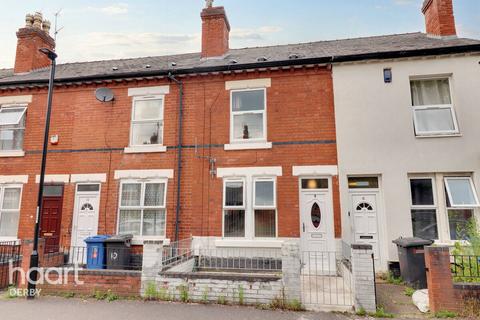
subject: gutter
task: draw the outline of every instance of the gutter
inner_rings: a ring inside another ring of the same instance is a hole
[[[339,56],[284,60],[238,64],[234,64],[206,67],[200,67],[180,69],[175,70],[175,75],[185,75],[203,73],[222,72],[235,71],[249,69],[269,68],[280,67],[297,66],[313,64],[326,64],[367,60],[379,60],[399,58],[418,57],[475,52],[480,52],[480,44],[466,45],[461,46],[427,49],[400,51],[380,52]],[[129,72],[110,74],[65,78],[56,79],[55,83],[60,84],[62,83],[88,81],[113,80],[127,78],[158,76],[170,77],[172,71],[166,70],[148,70],[150,71]],[[0,78],[0,87],[12,85],[48,84],[48,79],[34,80],[21,80],[6,82],[1,82]]]
[[[182,165],[181,163],[182,159],[183,137],[183,96],[184,94],[183,83],[175,78],[175,77],[170,71],[167,76],[169,80],[170,80],[177,84],[179,91],[179,99],[178,110],[179,114],[178,121],[178,143],[177,147],[178,151],[177,164],[177,180],[176,203],[175,226],[175,242],[179,242],[179,230],[181,207],[181,183]]]

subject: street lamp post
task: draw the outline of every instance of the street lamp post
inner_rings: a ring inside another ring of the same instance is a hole
[[[50,75],[48,91],[47,106],[43,146],[41,168],[37,203],[36,214],[35,230],[33,242],[33,248],[30,259],[30,276],[28,280],[28,293],[27,298],[31,299],[35,298],[36,284],[38,277],[38,273],[37,269],[39,265],[38,243],[39,241],[40,225],[42,209],[42,204],[44,184],[45,172],[47,156],[49,132],[52,101],[56,64],[57,54],[51,50],[46,48],[43,48],[38,51],[44,54],[50,59],[51,63]]]

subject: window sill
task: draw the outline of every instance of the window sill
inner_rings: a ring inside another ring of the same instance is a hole
[[[453,133],[451,134],[432,134],[416,135],[415,137],[419,139],[434,138],[444,138],[457,137],[461,137],[464,135],[460,133]]]
[[[272,143],[270,142],[251,142],[247,143],[239,143],[225,144],[223,149],[227,151],[232,150],[243,150],[264,149],[271,149],[272,147]]]
[[[165,152],[167,151],[167,147],[162,145],[151,145],[147,146],[135,146],[127,147],[124,149],[124,153],[128,154],[141,153],[160,153]]]
[[[13,150],[11,151],[0,151],[0,157],[21,157],[25,156],[25,152],[22,150]]]
[[[0,242],[21,242],[19,241],[21,240],[16,237],[0,237]]]
[[[215,246],[218,247],[242,248],[246,247],[253,248],[281,248],[283,241],[278,239],[266,240],[259,240],[239,239],[224,239],[215,241]]]

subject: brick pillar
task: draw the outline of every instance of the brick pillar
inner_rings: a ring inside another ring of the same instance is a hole
[[[160,272],[162,265],[162,257],[163,241],[144,241],[143,252],[143,263],[142,267],[141,288],[141,295],[143,296],[147,287],[151,283],[155,283],[157,274]]]
[[[431,312],[446,311],[459,311],[460,308],[456,302],[455,291],[453,285],[453,279],[450,266],[450,249],[446,246],[430,246],[425,248],[425,262],[427,273],[427,281],[429,297],[429,304]]]
[[[282,279],[286,297],[287,300],[290,301],[294,300],[301,301],[301,269],[300,248],[298,243],[293,241],[285,241],[282,245],[281,251],[282,253]]]
[[[351,244],[352,251],[352,255],[351,259],[352,263],[353,288],[354,298],[354,306],[357,311],[363,309],[369,312],[376,312],[375,276],[374,271],[374,262],[372,256],[373,253],[372,246],[367,244]]]
[[[22,240],[21,247],[21,257],[22,255],[21,268],[26,276],[28,272],[30,267],[30,259],[33,249],[33,239],[26,240]],[[38,247],[39,261],[40,265],[43,260],[45,243],[45,239],[39,239]],[[27,287],[26,278],[19,277],[18,282],[18,287],[23,288]]]

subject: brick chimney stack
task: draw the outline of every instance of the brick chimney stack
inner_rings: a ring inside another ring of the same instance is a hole
[[[17,73],[25,73],[40,68],[50,66],[50,60],[38,50],[42,48],[47,48],[53,50],[55,47],[55,41],[49,34],[51,24],[48,20],[44,20],[42,14],[37,12],[33,15],[27,13],[25,20],[25,27],[21,28],[17,31],[17,45],[14,72]]]
[[[204,58],[220,57],[226,54],[229,49],[229,38],[230,26],[224,7],[215,7],[212,5],[213,1],[207,1],[207,6],[201,11],[202,25],[202,48],[201,57]]]
[[[422,13],[425,15],[426,29],[427,34],[434,36],[441,37],[454,37],[457,35],[456,30],[453,6],[452,0],[425,0],[422,7]]]

